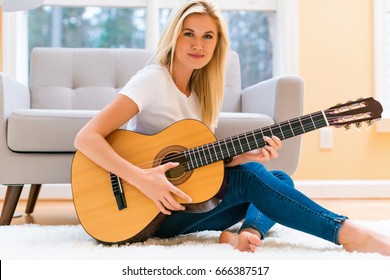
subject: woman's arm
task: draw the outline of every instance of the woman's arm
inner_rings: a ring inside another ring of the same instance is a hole
[[[75,139],[74,146],[81,152],[101,167],[115,174],[124,180],[138,188],[146,195],[155,202],[160,211],[166,214],[170,214],[170,210],[184,210],[184,207],[173,198],[173,194],[177,195],[188,201],[191,201],[190,197],[170,183],[165,176],[165,172],[169,169],[177,166],[177,163],[169,163],[150,169],[142,169],[132,164],[116,153],[105,139],[111,132],[123,125],[137,114],[139,110],[137,105],[133,100],[126,96],[119,94],[113,101],[102,110],[80,130]]]

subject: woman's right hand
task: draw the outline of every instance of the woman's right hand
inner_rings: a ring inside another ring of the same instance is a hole
[[[147,169],[141,169],[141,176],[139,176],[138,180],[132,183],[138,188],[157,205],[158,208],[163,214],[170,215],[172,211],[176,211],[185,210],[185,207],[178,202],[174,199],[173,195],[177,195],[190,203],[192,200],[189,196],[179,189],[172,184],[166,177],[165,173],[166,171],[179,165],[179,163],[170,162],[153,168]]]

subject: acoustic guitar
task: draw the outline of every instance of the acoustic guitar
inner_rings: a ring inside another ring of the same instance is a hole
[[[151,168],[169,162],[178,162],[181,164],[165,173],[168,179],[192,198],[192,206],[200,205],[212,200],[220,188],[224,175],[224,165],[223,160],[265,146],[264,136],[276,136],[283,140],[309,132],[327,126],[348,127],[352,124],[360,127],[363,121],[370,125],[375,119],[381,119],[382,107],[379,102],[370,97],[337,105],[325,110],[319,111],[289,120],[223,139],[217,140],[213,133],[201,122],[194,120],[183,120],[175,123],[155,135],[144,135],[125,130],[115,130],[106,138],[108,142],[119,155],[133,164],[142,168]],[[135,187],[120,178],[97,165],[79,151],[77,151],[72,162],[72,184],[73,200],[79,220],[86,232],[98,241],[107,244],[119,244],[143,241],[152,236],[166,217],[151,200]],[[185,204],[188,209],[189,204],[176,196],[179,202]]]

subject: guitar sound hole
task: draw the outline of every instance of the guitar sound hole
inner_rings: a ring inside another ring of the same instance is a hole
[[[154,162],[153,167],[164,164],[170,162],[179,162],[178,166],[167,171],[166,172],[166,177],[173,185],[178,186],[186,182],[192,175],[194,170],[188,171],[187,166],[188,161],[183,152],[187,150],[184,146],[174,145],[173,146],[169,146],[160,151],[156,156]]]
[[[170,153],[163,157],[161,164],[164,164],[170,162],[179,162],[179,164],[177,167],[170,169],[165,173],[167,178],[170,180],[175,180],[180,178],[187,172],[186,167],[187,159],[182,154],[178,153]]]

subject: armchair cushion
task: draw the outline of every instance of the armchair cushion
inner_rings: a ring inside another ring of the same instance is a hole
[[[19,152],[60,152],[75,152],[75,148],[73,144],[74,139],[77,133],[93,116],[97,114],[98,110],[65,110],[25,109],[13,112],[8,119],[8,131],[7,138],[8,146],[12,151]]]
[[[263,127],[268,126],[274,123],[273,119],[269,116],[264,114],[248,113],[231,113],[221,112],[219,119],[218,126],[215,132],[217,139],[223,139],[232,136],[251,131],[252,130]]]

